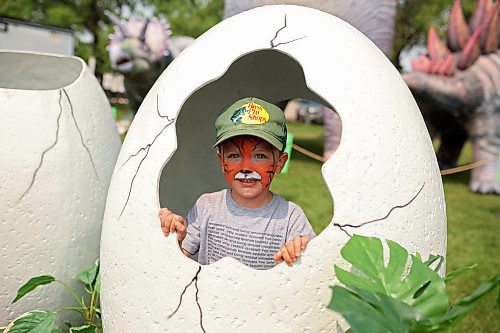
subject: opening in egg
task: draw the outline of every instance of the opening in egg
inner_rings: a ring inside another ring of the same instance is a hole
[[[185,217],[202,194],[220,191],[229,187],[221,170],[221,164],[213,147],[216,137],[214,123],[221,109],[245,97],[256,97],[274,104],[286,111],[288,133],[293,134],[295,148],[292,152],[288,171],[283,174],[277,174],[272,182],[271,191],[296,204],[303,209],[316,234],[320,233],[331,221],[333,213],[333,201],[322,178],[321,167],[323,163],[324,137],[324,121],[333,122],[334,135],[335,139],[329,141],[329,150],[327,154],[331,156],[340,142],[341,128],[341,121],[331,105],[307,86],[302,67],[296,60],[281,51],[273,50],[260,50],[242,56],[232,63],[224,75],[193,92],[183,105],[176,121],[177,141],[177,149],[162,171],[159,187],[159,196],[161,207],[167,207],[173,212]],[[240,232],[233,231],[239,235],[228,245],[236,250],[241,248],[236,239],[241,237]]]
[[[0,87],[8,89],[41,90],[53,90],[62,88],[74,82],[80,75],[83,69],[80,61],[76,58],[36,54],[15,52],[0,52]],[[64,71],[59,70],[64,67]],[[58,72],[58,76],[53,74]]]

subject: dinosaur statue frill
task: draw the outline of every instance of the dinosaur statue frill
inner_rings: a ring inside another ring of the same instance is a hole
[[[448,46],[440,39],[434,27],[430,28],[427,39],[428,56],[423,56],[412,63],[413,72],[402,75],[417,100],[432,136],[441,138],[441,145],[437,154],[440,165],[444,169],[455,166],[464,143],[469,139],[473,147],[473,159],[479,166],[471,171],[470,189],[475,192],[500,194],[500,53],[499,49],[500,37],[500,1],[479,0],[467,26],[459,0],[455,0],[450,14],[448,26]]]
[[[194,38],[185,36],[171,36],[170,28],[167,21],[163,19],[130,19],[126,21],[121,20],[111,13],[105,13],[115,25],[115,31],[110,37],[110,42],[108,50],[112,68],[124,75],[124,82],[129,100],[129,106],[135,114],[145,96],[159,76],[181,51],[192,43]]]

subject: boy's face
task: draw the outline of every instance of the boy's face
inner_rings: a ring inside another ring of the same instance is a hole
[[[257,137],[243,135],[228,139],[222,143],[218,152],[218,156],[222,165],[222,169],[227,181],[233,190],[238,194],[246,198],[251,198],[256,196],[263,192],[268,190],[275,174],[281,171],[288,157],[286,153],[281,153],[274,147],[266,141]]]

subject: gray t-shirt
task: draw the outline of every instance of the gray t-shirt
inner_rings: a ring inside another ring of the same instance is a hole
[[[227,189],[218,192],[203,194],[189,212],[186,219],[188,225],[187,235],[182,244],[183,248],[192,254],[199,252],[197,261],[201,264],[211,264],[225,257],[232,257],[255,269],[268,269],[276,266],[273,255],[282,248],[285,242],[297,236],[308,236],[313,238],[315,234],[302,209],[297,205],[273,193],[273,199],[267,205],[257,208],[248,208],[238,205],[233,199]]]

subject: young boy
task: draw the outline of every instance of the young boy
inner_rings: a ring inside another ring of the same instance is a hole
[[[304,213],[300,207],[271,192],[269,188],[275,174],[281,172],[288,158],[285,148],[287,131],[283,112],[277,106],[253,97],[239,100],[221,112],[215,122],[217,136],[215,145],[223,173],[231,189],[202,195],[189,212],[186,219],[163,207],[159,213],[161,226],[166,236],[176,230],[180,246],[184,254],[189,256],[199,251],[198,260],[199,264],[209,264],[227,256],[232,257],[255,269],[268,269],[283,261],[291,265],[295,262],[309,241],[315,235]]]

